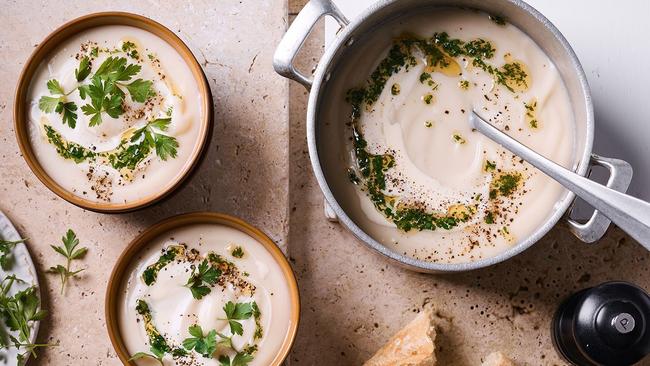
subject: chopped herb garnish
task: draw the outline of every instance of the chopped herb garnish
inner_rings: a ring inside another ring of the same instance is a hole
[[[459,144],[465,144],[466,142],[466,141],[462,135],[458,133],[454,133],[452,136],[453,141]]]
[[[423,101],[428,105],[432,103],[433,95],[429,93],[423,96]]]
[[[245,254],[243,248],[240,246],[236,246],[236,247],[232,249],[231,254],[234,257],[238,258],[242,258],[244,255]]]
[[[496,162],[490,161],[491,160],[486,160],[484,169],[486,172],[493,171],[496,169]]]
[[[182,258],[185,254],[185,247],[178,245],[170,245],[164,249],[162,254],[156,262],[156,263],[149,265],[143,272],[142,276],[143,280],[147,286],[151,285],[156,281],[159,271],[167,265],[176,259]]]
[[[512,195],[517,188],[518,188],[519,184],[522,179],[522,175],[519,173],[504,173],[500,174],[493,178],[490,189],[490,198],[493,199],[499,196],[503,196],[506,197]]]

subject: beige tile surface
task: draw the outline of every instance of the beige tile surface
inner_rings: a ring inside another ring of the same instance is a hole
[[[288,155],[287,107],[288,83],[273,73],[271,64],[272,52],[286,26],[287,5],[285,0],[255,0],[133,1],[125,0],[99,1],[1,1],[0,17],[0,150],[0,209],[10,217],[23,236],[30,238],[28,245],[39,269],[45,305],[51,314],[43,324],[40,340],[61,343],[41,354],[35,365],[118,365],[104,326],[104,292],[111,268],[120,252],[137,233],[159,220],[178,213],[201,210],[215,210],[237,215],[260,227],[284,248],[288,229],[288,171],[286,167]],[[130,214],[104,215],[85,211],[65,202],[46,189],[29,170],[19,153],[12,125],[13,94],[19,72],[32,50],[50,31],[74,17],[103,10],[124,10],[148,16],[169,27],[187,43],[202,64],[212,89],[216,114],[214,131],[209,150],[197,174],[172,198],[154,207]],[[48,246],[57,243],[67,228],[72,228],[90,251],[81,266],[88,268],[80,280],[73,281],[65,296],[59,296],[59,278],[42,272],[61,261]]]
[[[339,225],[325,221],[322,195],[312,174],[306,146],[305,118],[307,93],[299,84],[291,82],[290,87],[290,117],[291,135],[290,184],[291,224],[289,237],[292,261],[298,274],[303,310],[298,338],[291,359],[297,365],[359,365],[373,353],[394,333],[409,321],[423,305],[431,303],[438,309],[437,322],[439,333],[437,355],[441,365],[475,366],[492,351],[500,350],[514,358],[519,365],[563,365],[552,347],[549,328],[552,315],[562,299],[577,290],[609,280],[628,280],[648,289],[650,285],[650,254],[618,229],[612,227],[606,237],[597,244],[589,245],[576,240],[565,226],[559,225],[528,251],[500,265],[468,273],[441,275],[418,274],[399,268],[368,249]],[[323,47],[323,28],[318,27],[299,60],[303,70],[310,70],[317,62]],[[295,4],[289,8],[297,12],[305,0],[289,0]]]

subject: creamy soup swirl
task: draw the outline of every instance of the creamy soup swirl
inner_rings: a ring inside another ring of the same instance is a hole
[[[200,125],[202,99],[195,78],[181,56],[166,42],[147,31],[127,26],[101,26],[83,32],[67,41],[55,50],[40,67],[30,85],[30,139],[37,158],[47,173],[63,188],[84,199],[104,203],[129,203],[162,190],[182,171],[196,147]]]
[[[291,315],[289,290],[281,269],[270,254],[258,241],[237,230],[221,225],[195,225],[177,230],[155,240],[130,268],[119,310],[120,331],[130,353],[142,365],[156,364],[158,359],[166,365],[268,365],[274,360],[287,334]]]
[[[359,205],[351,211],[356,221],[375,238],[403,253],[421,259],[439,262],[465,262],[493,256],[516,244],[544,222],[563,191],[558,185],[517,157],[472,129],[467,118],[473,109],[498,127],[535,150],[565,166],[569,166],[573,154],[574,130],[569,97],[557,70],[550,60],[528,36],[502,19],[467,10],[440,10],[403,25],[404,29],[378,61],[365,82],[348,90],[346,99],[352,108],[350,120],[350,164],[347,175],[357,194]]]

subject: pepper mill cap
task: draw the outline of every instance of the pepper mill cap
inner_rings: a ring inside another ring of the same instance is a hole
[[[585,357],[597,365],[630,365],[637,362],[650,353],[650,330],[648,326],[650,319],[650,298],[644,290],[630,283],[624,282],[608,282],[582,292],[580,298],[576,299],[573,315],[573,331],[576,344]]]

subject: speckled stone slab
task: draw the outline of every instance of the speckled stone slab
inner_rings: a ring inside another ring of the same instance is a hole
[[[40,274],[44,305],[51,313],[42,324],[39,340],[60,344],[38,354],[37,365],[119,365],[107,334],[104,318],[104,293],[111,270],[119,254],[134,236],[157,221],[175,214],[201,210],[220,211],[238,216],[261,228],[286,251],[288,224],[288,112],[287,107],[288,83],[274,74],[271,63],[274,48],[286,28],[287,5],[285,0],[149,1],[114,0],[110,1],[3,1],[0,16],[0,115],[0,207],[15,224],[22,236],[29,238],[28,245]],[[114,215],[97,214],[80,209],[55,196],[38,181],[20,155],[13,131],[13,94],[20,70],[35,46],[51,31],[68,20],[90,13],[111,10],[129,11],[150,17],[168,27],[187,43],[203,67],[212,89],[216,114],[214,133],[205,159],[189,183],[168,200],[153,207],[130,214]],[[59,295],[59,278],[44,271],[61,260],[48,245],[58,243],[68,227],[76,230],[82,244],[90,249],[86,258],[80,265],[87,268],[79,280],[72,281],[64,296]]]
[[[303,311],[298,336],[291,358],[296,365],[360,365],[366,360],[397,331],[411,320],[424,305],[431,304],[437,309],[438,345],[437,357],[440,365],[478,366],[489,353],[499,350],[516,360],[518,365],[565,365],[553,348],[550,336],[550,322],[556,308],[565,297],[577,290],[611,280],[628,280],[650,290],[650,254],[617,228],[612,228],[599,243],[590,245],[577,241],[564,225],[559,225],[529,250],[506,262],[489,268],[467,273],[436,275],[419,274],[400,268],[364,246],[339,224],[327,222],[323,214],[323,197],[312,174],[306,144],[305,120],[307,93],[301,85],[291,82],[290,87],[290,119],[291,133],[290,184],[291,224],[290,228],[291,258],[298,275]],[[313,69],[323,51],[324,39],[322,23],[314,32],[299,61],[302,70],[308,71]],[[289,10],[295,15],[307,0],[290,0]],[[650,360],[645,360],[641,365],[650,365]]]

